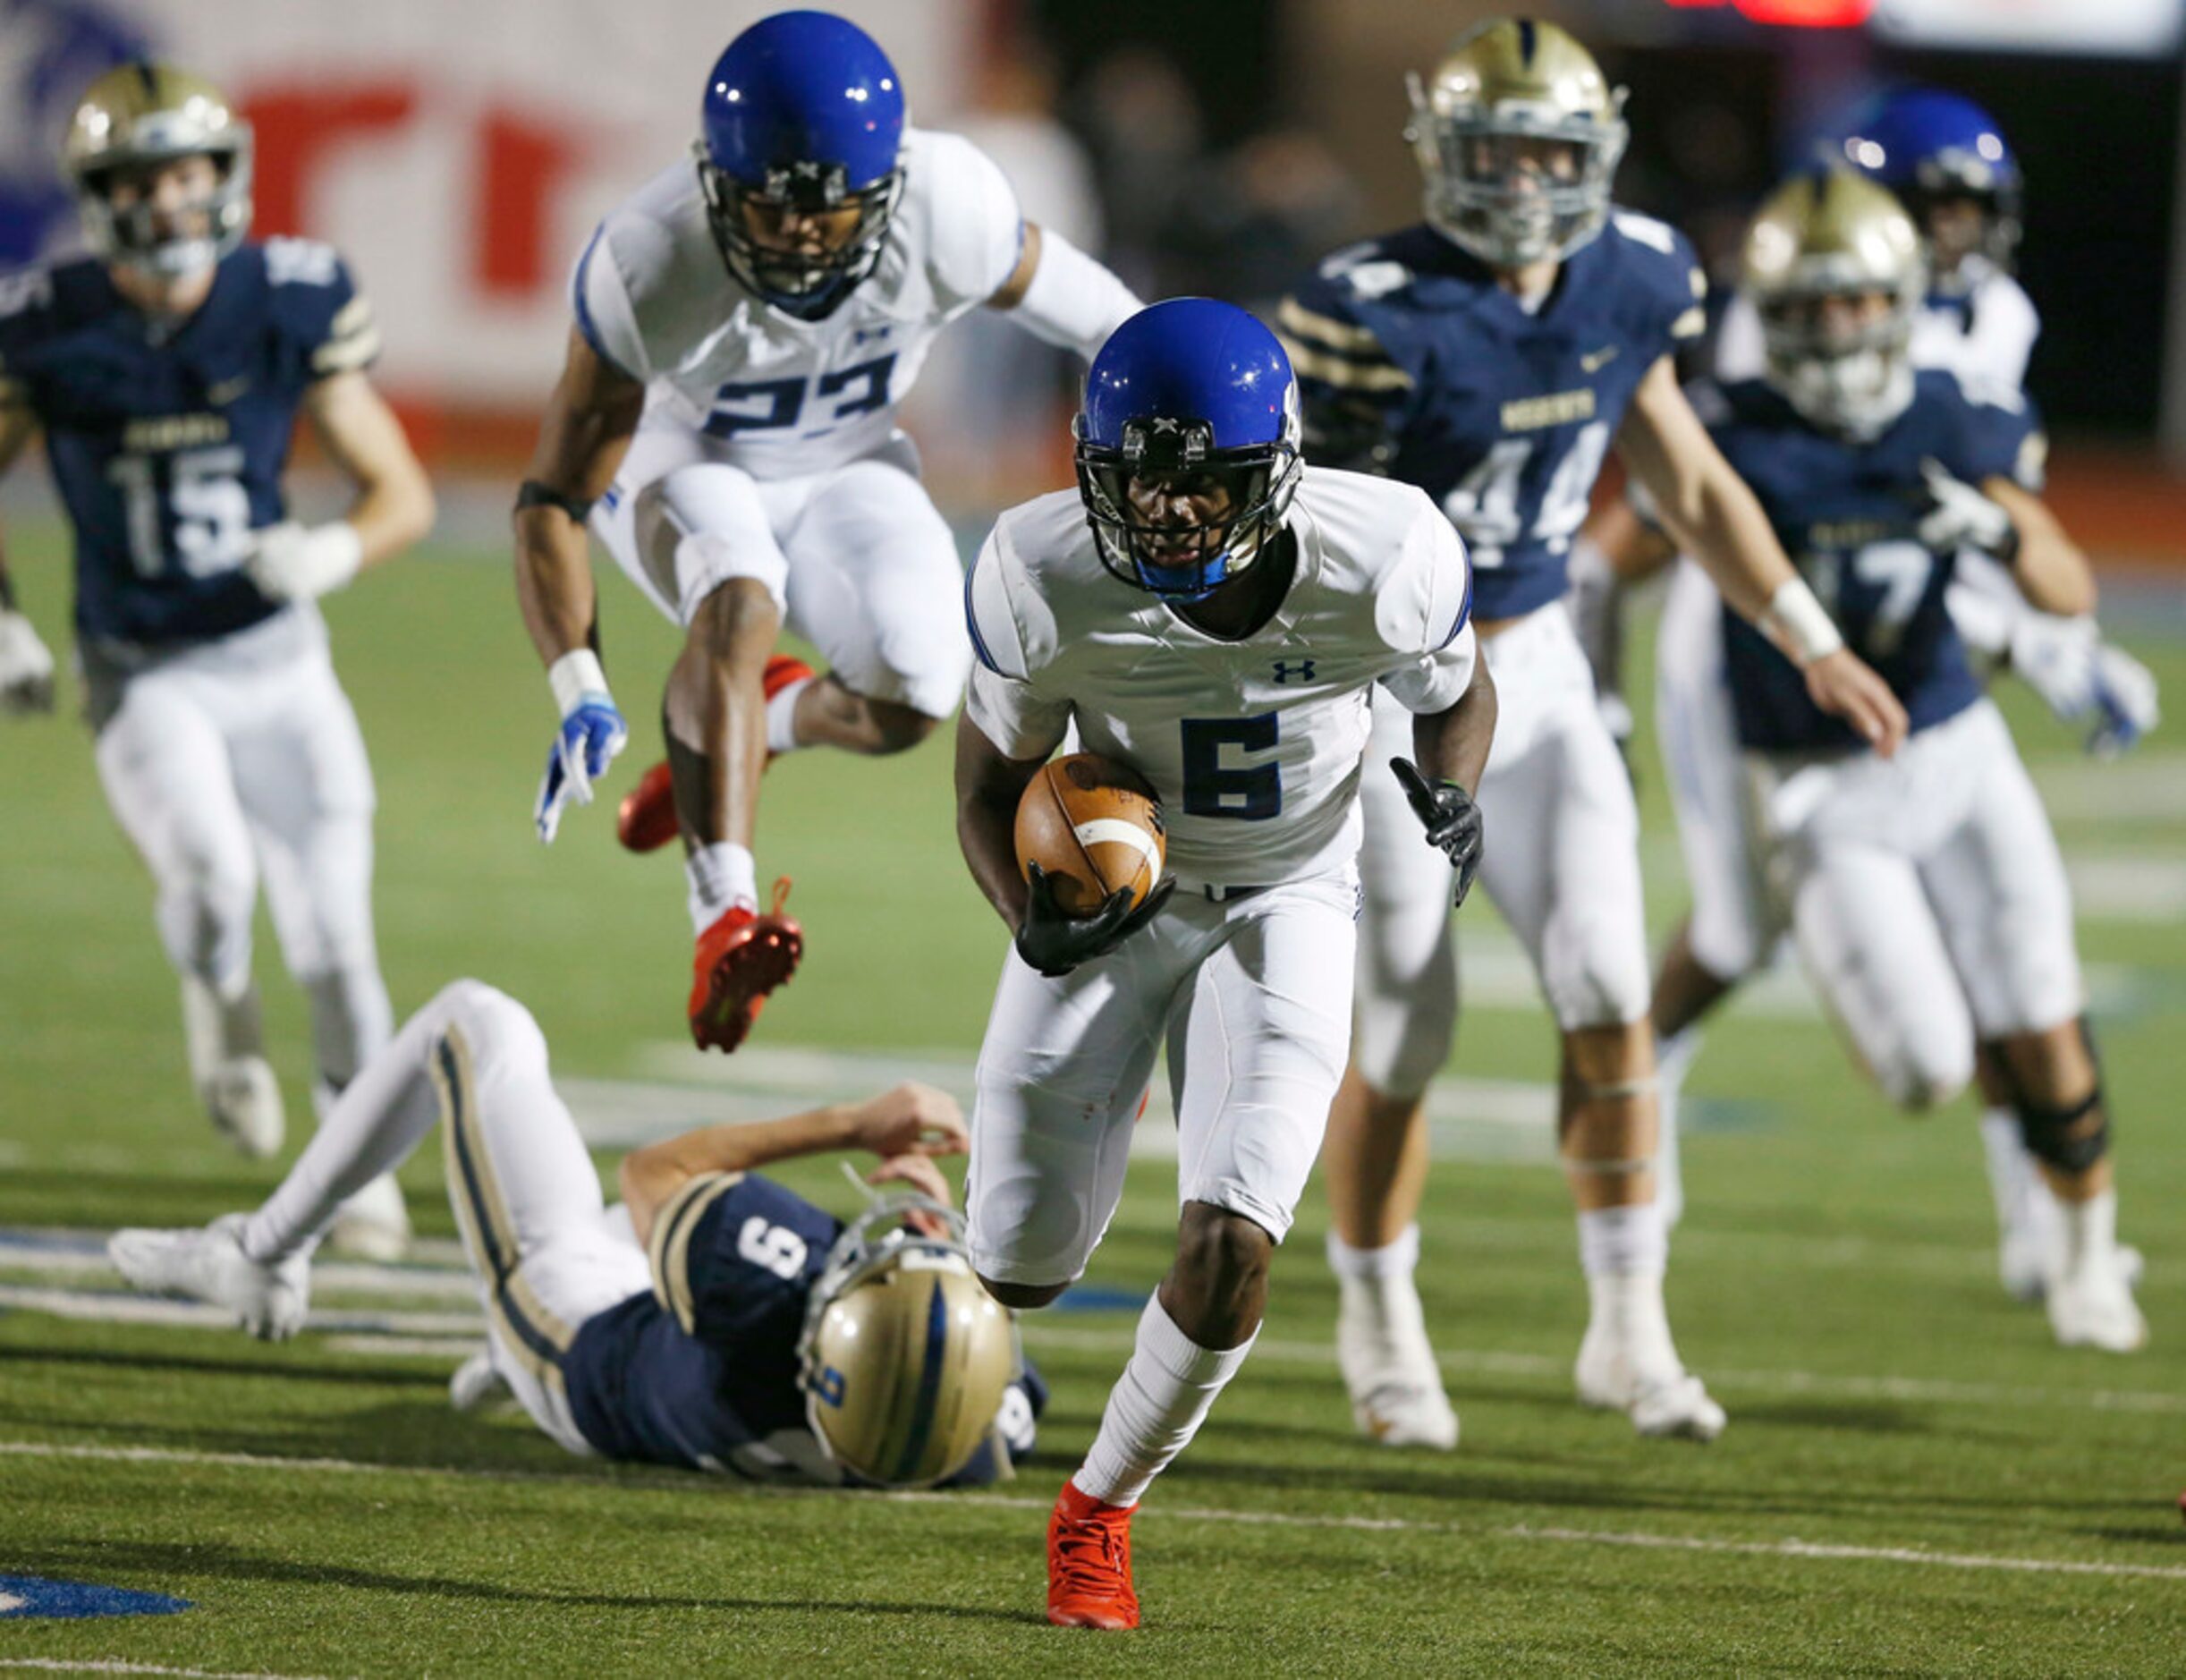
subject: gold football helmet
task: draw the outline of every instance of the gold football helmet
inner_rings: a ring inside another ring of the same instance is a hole
[[[214,264],[243,241],[251,217],[252,134],[250,126],[213,83],[172,66],[138,62],[116,68],[92,83],[74,110],[63,150],[64,165],[77,192],[88,244],[96,256],[168,276],[190,273]],[[178,157],[208,157],[220,171],[220,182],[202,205],[203,230],[176,234],[172,215],[163,216],[140,197],[117,209],[109,195],[116,175],[143,171]]]
[[[1021,1373],[1021,1359],[1013,1315],[985,1291],[961,1242],[962,1216],[921,1196],[879,1201],[845,1228],[811,1294],[800,1353],[809,1422],[822,1445],[839,1465],[867,1482],[890,1487],[928,1487],[957,1472],[991,1437],[1009,1385]],[[916,1209],[945,1223],[951,1235],[933,1238],[905,1228],[902,1217]]]
[[[1741,287],[1758,308],[1764,331],[1767,378],[1804,416],[1820,426],[1857,434],[1877,432],[1902,412],[1912,394],[1910,337],[1928,280],[1919,234],[1907,212],[1885,188],[1847,168],[1834,167],[1799,174],[1777,189],[1763,205],[1746,236]]]
[[[1424,84],[1416,73],[1407,77],[1413,114],[1406,131],[1426,180],[1425,213],[1431,225],[1485,263],[1504,269],[1570,255],[1600,233],[1609,213],[1612,178],[1628,141],[1623,89],[1610,89],[1592,55],[1558,25],[1521,19],[1486,22],[1460,38]]]

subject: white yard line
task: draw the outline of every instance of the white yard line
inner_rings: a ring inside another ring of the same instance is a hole
[[[1430,1533],[1560,1545],[1610,1546],[1776,1557],[1812,1562],[1878,1562],[1910,1566],[2043,1574],[2186,1581],[2186,1565],[2140,1565],[2100,1561],[1935,1552],[1921,1548],[1811,1542],[1792,1537],[1772,1540],[1740,1540],[1618,1531],[1600,1531],[1521,1524],[1477,1526],[1394,1517],[1371,1517],[1241,1511],[1155,1504],[1142,1516],[1162,1521],[1344,1532]],[[565,1474],[377,1464],[327,1458],[298,1458],[234,1453],[201,1453],[188,1449],[0,1441],[0,1455],[269,1470],[288,1473],[354,1473],[550,1482],[615,1481],[613,1477],[579,1472]],[[900,1503],[929,1503],[1046,1513],[1049,1500],[973,1492],[924,1492],[867,1496]],[[753,1487],[752,1492],[794,1498],[844,1498],[822,1490]]]
[[[284,1676],[258,1671],[245,1673],[208,1670],[131,1662],[116,1659],[27,1658],[0,1658],[0,1668],[22,1669],[72,1674],[108,1674],[186,1676],[192,1680],[320,1680],[314,1676]]]

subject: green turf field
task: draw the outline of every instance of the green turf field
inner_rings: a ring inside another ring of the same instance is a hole
[[[1125,1639],[1056,1632],[1040,1620],[1044,1513],[1089,1438],[1134,1321],[1128,1310],[1050,1314],[1027,1333],[1056,1391],[1030,1473],[994,1494],[903,1498],[789,1493],[572,1461],[512,1416],[480,1423],[447,1410],[448,1338],[466,1304],[425,1274],[408,1300],[320,1294],[359,1324],[268,1348],[228,1332],[0,1310],[0,1573],[146,1590],[191,1599],[183,1614],[128,1620],[8,1620],[0,1666],[295,1675],[733,1673],[1428,1673],[2177,1674],[2186,1658],[2186,1247],[2174,1212],[2186,1150],[2176,1112],[2186,1062],[2186,756],[2173,726],[2121,767],[2083,769],[2065,736],[2012,695],[2074,865],[2120,1132],[2125,1235],[2147,1251],[2153,1349],[2131,1359],[2056,1350],[2041,1317],[2001,1295],[1970,1105],[1913,1124],[1889,1113],[1786,986],[1719,1026],[1701,1063],[1670,1294],[1684,1353],[1732,1413],[1713,1447],[1639,1442],[1623,1420],[1579,1411],[1568,1380],[1584,1311],[1569,1209],[1537,1128],[1459,1129],[1430,1195],[1423,1285],[1465,1433],[1454,1455],[1395,1455],[1355,1437],[1327,1346],[1334,1308],[1317,1191],[1280,1265],[1262,1346],[1136,1526],[1146,1629]],[[370,579],[331,605],[340,665],[371,742],[380,786],[378,925],[398,1012],[462,973],[491,980],[532,1005],[567,1076],[657,1082],[681,1031],[689,935],[674,864],[620,854],[605,809],[572,814],[551,851],[532,840],[527,817],[553,714],[500,567],[435,556]],[[196,1222],[257,1200],[279,1171],[224,1154],[188,1095],[173,985],[150,928],[148,884],[104,809],[81,730],[60,718],[0,733],[0,1227]],[[803,755],[771,774],[760,868],[793,873],[810,953],[756,1043],[961,1058],[977,1043],[1004,939],[956,860],[943,745],[878,765]],[[1477,1081],[1543,1082],[1551,1047],[1484,903],[1463,912],[1479,962],[1456,1072]],[[640,737],[608,785],[617,797],[650,756],[649,694],[671,641],[626,588],[606,584],[606,653]],[[1143,1293],[1162,1271],[1174,1215],[1171,1169],[1143,1163],[1090,1283]],[[294,1133],[304,1112],[303,1015],[266,933],[259,964]],[[1666,929],[1682,893],[1652,755],[1644,755],[1653,911]],[[26,604],[61,646],[66,583],[51,541],[18,543]],[[402,1175],[428,1235],[453,1232],[432,1149]],[[67,1277],[0,1268],[0,1282],[80,1293],[114,1283],[90,1267]],[[2185,698],[2186,646],[2134,643]],[[818,1200],[849,1202],[830,1165],[792,1173]]]

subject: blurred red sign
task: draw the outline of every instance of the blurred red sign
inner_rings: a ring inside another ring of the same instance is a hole
[[[1754,21],[1797,27],[1823,28],[1851,28],[1866,23],[1873,11],[1876,0],[1665,0],[1665,4],[1674,9],[1718,9],[1729,7]]]

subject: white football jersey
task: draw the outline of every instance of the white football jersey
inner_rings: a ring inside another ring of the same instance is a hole
[[[2028,364],[2041,327],[2038,310],[2017,279],[1976,254],[1962,259],[1961,269],[1969,283],[1962,298],[1928,298],[1915,316],[1910,353],[1914,367],[1949,370],[1974,389],[2022,390]],[[1764,344],[1758,312],[1743,294],[1733,298],[1724,314],[1716,347],[1716,378],[1727,381],[1764,377]]]
[[[578,327],[603,358],[648,386],[645,424],[681,425],[707,440],[709,454],[767,479],[821,471],[872,453],[894,435],[895,411],[909,391],[935,335],[946,323],[993,296],[1016,267],[1024,231],[1016,196],[1000,169],[965,139],[911,128],[904,135],[905,185],[874,271],[824,320],[802,322],[748,293],[730,274],[712,235],[693,161],[667,167],[604,219],[580,259],[572,283]]]
[[[1168,868],[1186,885],[1271,886],[1349,863],[1361,836],[1357,795],[1375,683],[1417,714],[1453,706],[1470,684],[1478,651],[1470,624],[1471,586],[1462,540],[1423,491],[1381,478],[1308,466],[1286,522],[1298,540],[1297,573],[1277,614],[1251,637],[1229,641],[1199,631],[1152,594],[1129,585],[1104,569],[1077,491],[1052,493],[1004,513],[966,580],[966,605],[978,658],[967,702],[968,716],[1009,759],[1045,759],[1074,725],[1080,747],[1134,766],[1157,792],[1165,817]]]

